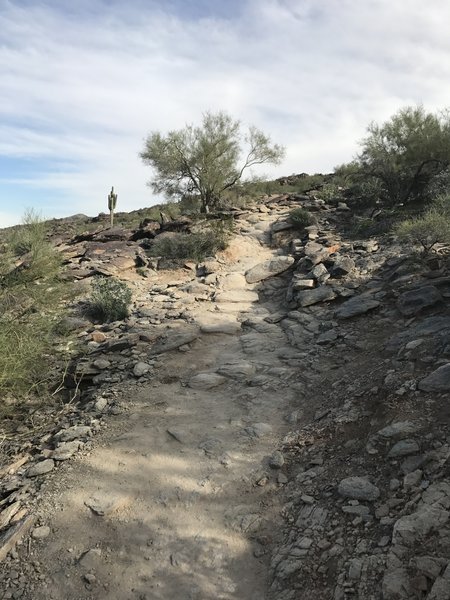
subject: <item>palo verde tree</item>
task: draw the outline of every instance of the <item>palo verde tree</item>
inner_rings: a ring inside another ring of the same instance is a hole
[[[201,212],[208,212],[219,205],[221,196],[225,190],[230,189],[238,183],[247,169],[264,163],[279,164],[284,156],[284,148],[276,144],[272,144],[270,138],[254,126],[250,126],[244,135],[241,131],[241,123],[223,112],[213,113],[208,112],[203,115],[201,126],[187,125],[182,130],[171,131],[165,135],[154,131],[147,137],[141,157],[145,163],[153,167],[155,174],[150,184],[156,193],[163,193],[168,197],[198,196],[201,203]]]
[[[404,204],[416,201],[428,200],[433,181],[450,167],[450,114],[447,110],[438,114],[427,113],[422,106],[402,108],[381,126],[373,122],[368,128],[368,136],[361,142],[362,150],[357,159],[360,175],[374,179],[379,183],[383,199],[392,204]]]

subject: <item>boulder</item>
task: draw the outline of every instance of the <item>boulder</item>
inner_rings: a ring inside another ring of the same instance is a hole
[[[227,381],[226,377],[223,376],[216,373],[199,373],[191,378],[189,382],[189,387],[193,389],[204,390],[208,390],[217,387],[221,385]]]
[[[332,300],[336,298],[336,294],[332,287],[326,285],[313,289],[300,291],[297,295],[297,299],[301,307],[305,307],[316,304],[321,302],[328,301]]]
[[[245,274],[245,276],[247,283],[256,283],[283,272],[290,268],[294,262],[294,258],[291,256],[280,256],[259,264],[248,270]]]
[[[351,258],[344,256],[338,255],[333,261],[332,265],[329,269],[331,276],[335,278],[339,278],[343,277],[351,272],[355,267],[355,262]]]
[[[371,501],[377,500],[380,495],[378,487],[371,483],[366,478],[360,477],[349,477],[344,479],[339,483],[338,490],[339,495],[344,497],[358,500]]]
[[[361,315],[373,310],[379,306],[380,302],[369,296],[358,296],[350,299],[345,302],[335,311],[335,318],[346,319]]]
[[[418,387],[421,391],[432,392],[450,391],[450,363],[441,366],[419,382]]]
[[[414,316],[426,308],[433,306],[442,300],[442,297],[437,288],[431,285],[427,285],[422,287],[405,292],[398,297],[397,306],[402,315],[406,317]]]

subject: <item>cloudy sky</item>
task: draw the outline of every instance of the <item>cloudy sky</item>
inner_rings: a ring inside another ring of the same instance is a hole
[[[92,215],[105,210],[107,193],[113,183],[119,194],[119,210],[133,210],[157,202],[146,184],[152,173],[138,158],[146,135],[153,130],[167,131],[198,122],[204,110],[225,110],[244,123],[257,125],[288,150],[284,163],[275,169],[263,168],[264,174],[280,176],[298,172],[325,172],[352,158],[370,120],[382,121],[404,105],[422,103],[431,111],[450,105],[450,2],[444,0],[271,0],[75,0],[0,0],[0,227],[17,222],[26,207],[36,207],[46,216],[63,216],[81,212]]]

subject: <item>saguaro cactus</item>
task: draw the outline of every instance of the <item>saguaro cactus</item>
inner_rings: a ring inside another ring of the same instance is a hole
[[[114,187],[112,187],[110,192],[108,196],[108,208],[110,212],[110,224],[111,228],[113,227],[114,217],[114,211],[116,207],[117,203],[117,193],[114,192]]]

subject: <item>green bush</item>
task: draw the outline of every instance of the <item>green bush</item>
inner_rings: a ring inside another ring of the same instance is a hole
[[[217,221],[217,224],[211,225],[211,229],[203,232],[191,233],[181,233],[168,237],[162,236],[156,238],[149,252],[153,256],[163,257],[169,259],[178,260],[194,260],[198,262],[209,256],[214,256],[218,251],[223,250],[227,247],[227,237],[226,226]]]
[[[92,284],[92,291],[87,312],[103,322],[107,322],[121,320],[127,317],[129,313],[129,308],[132,298],[132,293],[126,283],[120,280],[113,278],[105,278],[99,277],[94,280]]]
[[[289,215],[289,219],[296,229],[302,230],[304,228],[315,224],[316,222],[315,218],[306,209],[300,208],[296,208],[291,210]]]
[[[395,231],[399,239],[421,245],[425,253],[428,253],[434,249],[435,245],[439,243],[447,245],[450,244],[450,194],[437,199],[430,209],[427,210],[422,216],[406,220],[397,226]]]

